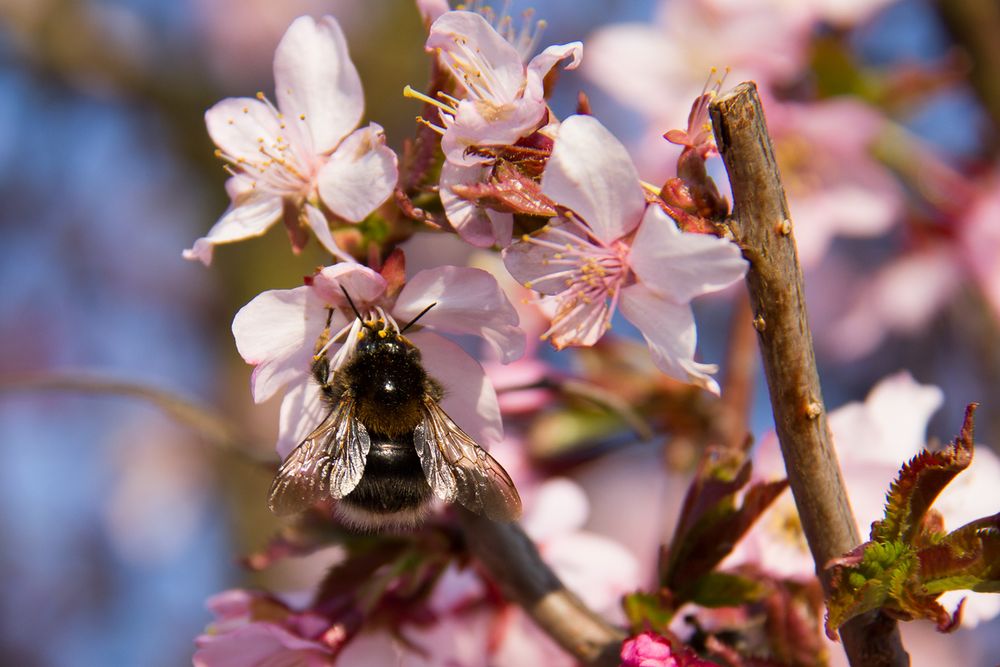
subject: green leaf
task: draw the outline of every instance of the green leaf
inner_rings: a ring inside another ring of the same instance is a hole
[[[918,551],[919,567],[918,578],[926,594],[939,594],[947,591],[964,589],[982,592],[1000,592],[1000,513],[968,523],[949,534],[941,542]]]
[[[623,599],[623,607],[634,634],[647,629],[660,633],[666,632],[672,620],[676,608],[665,591],[660,593],[649,593],[637,592],[626,595]]]
[[[736,574],[723,572],[710,572],[698,580],[691,593],[691,601],[702,606],[712,608],[737,606],[745,603],[759,601],[768,593],[768,587],[763,583],[754,579]]]
[[[830,591],[827,601],[826,633],[831,639],[835,639],[837,630],[847,621],[857,615],[885,606],[894,607],[893,601],[904,587],[904,583],[917,568],[917,560],[913,549],[906,544],[890,542],[886,543],[866,542],[834,562],[829,566],[830,580]]]

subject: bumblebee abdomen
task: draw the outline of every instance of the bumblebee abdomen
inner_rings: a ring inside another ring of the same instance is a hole
[[[372,435],[371,445],[362,478],[353,491],[342,498],[339,507],[344,518],[351,522],[364,527],[376,527],[389,524],[407,525],[420,520],[426,512],[432,497],[432,492],[425,478],[421,463],[412,441],[412,433],[400,438],[389,438],[377,433]]]

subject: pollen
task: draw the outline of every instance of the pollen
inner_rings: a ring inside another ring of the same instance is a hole
[[[379,337],[385,339],[388,335],[388,331],[384,329],[380,329],[377,333]]]

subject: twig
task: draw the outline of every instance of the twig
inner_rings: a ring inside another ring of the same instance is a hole
[[[847,552],[861,542],[848,500],[826,420],[811,334],[807,321],[802,273],[798,263],[790,215],[755,84],[745,82],[712,103],[710,111],[716,139],[728,173],[735,203],[731,231],[750,263],[747,282],[778,436],[790,485],[806,537],[824,589],[829,585],[822,569],[828,561]],[[908,666],[910,659],[903,648],[895,622],[878,612],[860,616],[843,627],[841,634],[849,660],[853,666]]]
[[[531,539],[515,524],[496,523],[473,513],[459,509],[458,513],[470,550],[500,586],[506,597],[522,606],[544,631],[583,664],[594,667],[615,667],[620,664],[620,649],[625,635],[585,606],[575,594],[565,588],[553,571],[544,563]]]
[[[121,396],[139,399],[153,404],[174,420],[190,428],[207,441],[222,450],[248,460],[253,463],[274,469],[276,464],[272,457],[259,457],[247,452],[246,445],[248,438],[237,430],[231,422],[216,412],[178,394],[139,382],[115,379],[91,372],[71,371],[40,371],[0,376],[0,392],[20,392],[33,390],[62,391]]]

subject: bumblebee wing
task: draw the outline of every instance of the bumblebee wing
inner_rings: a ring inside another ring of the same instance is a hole
[[[436,496],[448,502],[457,502],[472,511],[496,521],[510,521],[520,517],[521,502],[514,484],[502,466],[458,426],[432,398],[426,396],[423,402],[423,421],[415,428],[413,438],[427,482]]]
[[[321,499],[328,498],[339,499],[351,492],[361,479],[370,445],[370,438],[364,426],[355,416],[356,403],[352,397],[345,394],[323,422],[293,450],[282,464],[270,488],[268,500],[270,509],[276,514],[283,515],[302,511]]]

